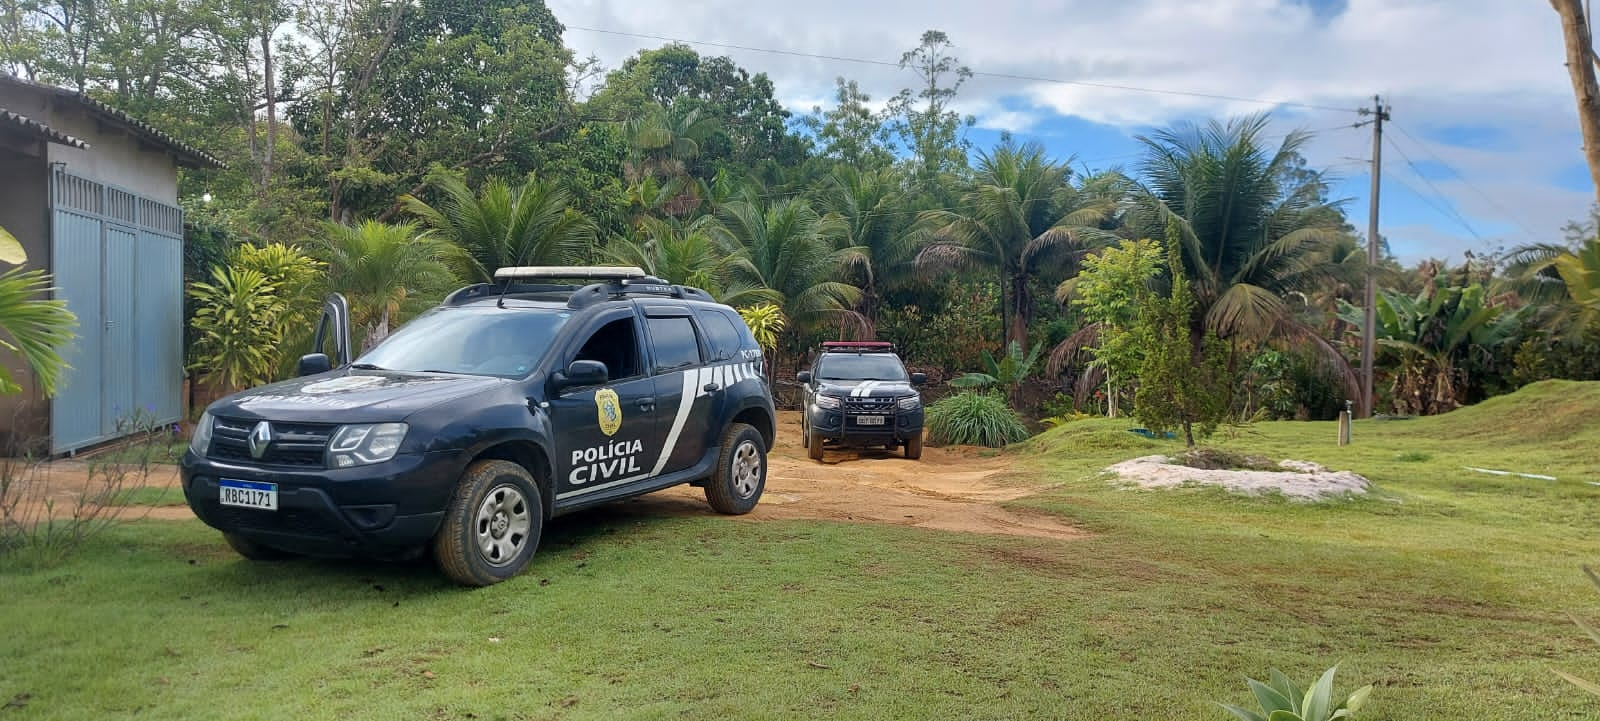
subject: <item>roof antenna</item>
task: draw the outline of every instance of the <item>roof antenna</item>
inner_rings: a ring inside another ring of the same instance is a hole
[[[512,282],[512,278],[506,278],[501,291],[497,300],[497,308],[504,308],[504,299]]]

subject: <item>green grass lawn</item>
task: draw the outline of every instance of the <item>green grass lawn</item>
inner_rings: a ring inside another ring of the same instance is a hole
[[[1579,563],[1599,563],[1600,463],[1600,384],[1551,384],[1435,419],[1357,423],[1354,446],[1336,447],[1334,423],[1267,423],[1218,444],[1280,458],[1308,459],[1365,473],[1378,485],[1372,497],[1310,505],[1196,489],[1144,491],[1115,487],[1096,475],[1108,463],[1177,446],[1138,438],[1116,420],[1071,423],[1006,454],[1019,464],[1018,481],[1048,488],[1019,505],[1061,515],[1094,533],[1083,540],[1053,541],[823,522],[750,522],[720,517],[641,517],[615,507],[556,521],[530,570],[510,582],[477,591],[451,587],[425,566],[305,561],[255,565],[235,559],[216,535],[196,522],[140,522],[116,528],[64,566],[0,574],[0,703],[16,718],[459,719],[770,718],[925,719],[1226,719],[1214,701],[1248,702],[1243,679],[1277,665],[1305,684],[1329,664],[1340,663],[1338,691],[1377,684],[1363,719],[1586,719],[1600,717],[1600,701],[1555,678],[1552,668],[1600,678],[1600,649],[1564,616],[1568,608],[1600,622],[1600,597],[1581,575]],[[1476,474],[1465,465],[1556,475],[1554,482]]]

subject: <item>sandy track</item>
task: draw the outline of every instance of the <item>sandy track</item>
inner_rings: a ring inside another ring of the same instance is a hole
[[[809,459],[800,443],[799,416],[794,412],[782,412],[779,417],[778,442],[769,456],[768,481],[762,501],[752,513],[739,518],[753,521],[811,519],[907,526],[956,532],[1068,539],[1083,537],[1087,533],[1047,515],[1013,511],[996,505],[1032,494],[1037,488],[1016,482],[1009,459],[981,456],[972,449],[926,448],[921,461],[908,461],[900,453],[829,451],[821,464]],[[30,495],[26,502],[41,503],[46,498],[54,499],[56,516],[68,515],[83,492],[97,493],[103,486],[90,478],[87,464],[80,461],[57,461],[42,471],[48,487]],[[703,515],[711,513],[699,488],[680,486],[613,505],[614,511],[632,515]],[[184,519],[194,517],[186,506],[152,508],[136,507],[122,509],[122,518]],[[150,486],[174,486],[178,482],[175,467],[160,466],[150,479]]]

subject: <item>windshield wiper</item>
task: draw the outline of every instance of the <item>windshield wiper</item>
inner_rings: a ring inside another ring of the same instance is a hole
[[[453,374],[454,375],[464,375],[468,373],[457,371],[438,369],[425,369],[417,372],[426,373]]]
[[[350,366],[350,368],[360,370],[377,370],[381,371],[386,369],[377,365],[369,363],[355,363]]]

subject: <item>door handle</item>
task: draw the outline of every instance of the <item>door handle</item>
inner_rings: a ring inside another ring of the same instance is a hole
[[[652,410],[656,404],[654,399],[646,398],[642,398],[637,401],[638,407],[642,410]]]
[[[721,387],[717,382],[711,382],[702,387],[705,392],[714,392],[719,391]]]

